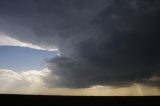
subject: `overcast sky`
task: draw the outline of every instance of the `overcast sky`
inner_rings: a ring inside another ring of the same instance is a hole
[[[104,89],[105,87],[105,92],[110,89],[112,92],[116,89],[121,89],[117,95],[132,95],[133,93],[124,93],[123,90],[127,92],[136,86],[137,90],[135,94],[140,94],[143,90],[148,95],[152,91],[153,95],[160,95],[160,89],[160,43],[160,1],[158,0],[78,0],[0,0],[0,84],[4,86],[4,82],[13,84],[8,86],[8,90],[2,89],[0,91],[2,92],[18,92],[16,91],[10,91],[11,88],[17,88],[22,90],[27,89],[33,90],[32,85],[33,86],[40,86],[55,92],[57,89],[65,94],[70,91],[65,89],[74,89],[72,93],[82,89]],[[107,95],[112,95],[112,93],[104,93]],[[13,78],[15,82],[10,82]],[[143,89],[140,91],[141,86]],[[90,95],[94,92],[88,94]]]

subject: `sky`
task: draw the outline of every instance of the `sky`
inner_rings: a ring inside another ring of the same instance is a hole
[[[57,56],[57,52],[46,51],[42,50],[37,50],[29,48],[24,47],[8,46],[0,46],[0,59],[1,59],[0,63],[0,67],[3,68],[8,69],[12,69],[12,70],[20,72],[21,71],[29,70],[33,69],[40,70],[44,68],[46,66],[45,61],[46,60],[50,58],[52,58],[56,56]]]
[[[0,93],[33,94],[62,95],[94,95],[106,96],[119,95],[123,96],[128,95],[160,95],[160,54],[159,43],[160,38],[159,34],[160,26],[160,0],[125,0],[121,1],[117,0],[50,0],[0,0],[0,87]]]

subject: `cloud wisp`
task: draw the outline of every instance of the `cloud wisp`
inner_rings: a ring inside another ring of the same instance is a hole
[[[0,42],[0,46],[12,46],[25,47],[33,49],[41,50],[52,51],[58,51],[58,50],[56,47],[55,49],[49,48],[44,48],[37,45],[35,45],[31,43],[23,42],[13,38],[5,35],[5,34],[0,33],[0,39],[1,37]]]

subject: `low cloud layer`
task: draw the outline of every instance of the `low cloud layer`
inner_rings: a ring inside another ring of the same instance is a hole
[[[117,88],[110,86],[104,86],[100,85],[92,86],[88,88],[75,89],[71,88],[56,88],[58,87],[48,88],[46,85],[46,84],[43,80],[44,77],[50,75],[50,70],[46,69],[40,70],[28,70],[24,72],[18,73],[12,70],[6,69],[0,69],[0,93],[11,94],[29,94],[48,95],[79,95],[83,96],[87,95],[92,96],[90,95],[99,96],[104,96],[108,95],[109,96],[120,96],[124,95],[128,96],[141,95],[139,96],[150,95],[160,95],[160,88],[158,87],[150,87],[135,83],[128,87],[123,87]],[[54,82],[56,83],[59,77],[58,76],[54,76],[55,81],[52,81],[52,83]],[[153,80],[159,80],[159,77],[154,77],[150,79]],[[53,75],[52,78],[53,80]]]
[[[61,55],[55,58],[47,60],[48,64],[48,68],[53,71],[44,79],[46,84],[50,87],[56,86],[71,87],[87,87],[97,85],[122,86],[127,86],[135,82],[139,82],[151,86],[159,86],[159,80],[155,83],[149,84],[149,79],[153,76],[160,75],[160,51],[159,46],[160,34],[159,29],[160,31],[160,0],[125,0],[121,1],[115,0],[78,0],[44,0],[14,0],[14,2],[10,0],[2,0],[0,4],[0,31],[10,36],[23,42],[27,42],[38,45],[45,48],[49,47],[52,48],[58,48]],[[61,79],[55,84],[53,80],[55,74]]]

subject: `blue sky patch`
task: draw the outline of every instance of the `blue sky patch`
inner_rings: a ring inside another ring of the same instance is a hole
[[[42,69],[46,66],[45,61],[45,59],[56,57],[58,55],[58,51],[54,51],[50,52],[52,51],[39,50],[23,47],[7,46],[0,46],[0,68],[3,69],[1,68],[7,69],[11,69],[15,71],[21,71],[33,69],[38,70]]]

